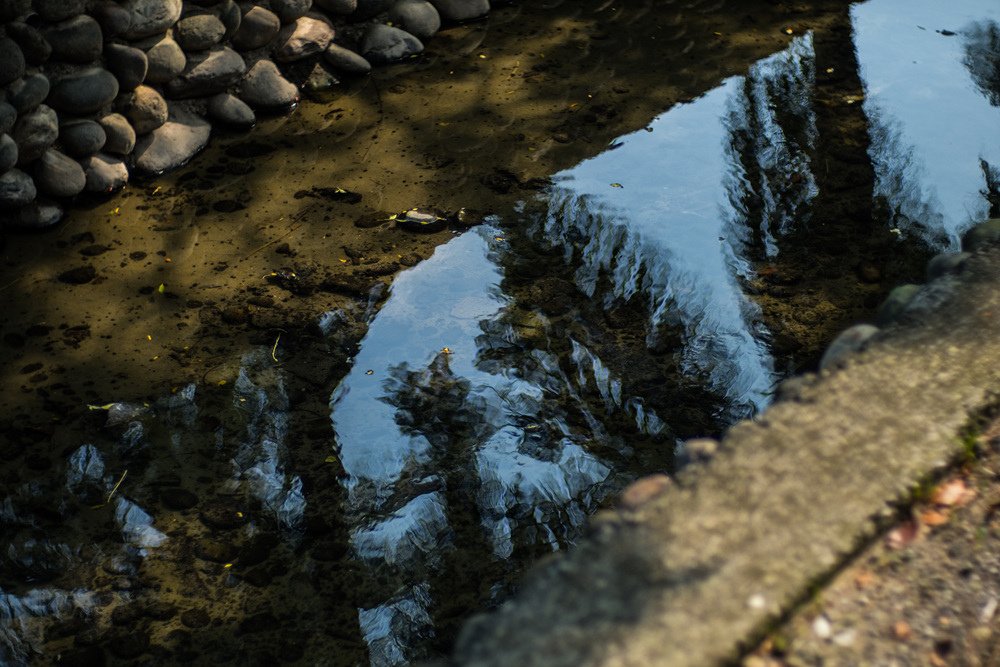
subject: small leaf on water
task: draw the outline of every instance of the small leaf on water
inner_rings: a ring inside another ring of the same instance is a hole
[[[163,294],[165,293],[165,284],[161,283],[158,287],[157,289],[158,293]]]
[[[932,509],[924,512],[919,516],[922,523],[928,526],[934,527],[942,525],[948,522],[948,516],[945,514]]]
[[[233,565],[233,563],[227,563],[222,566],[226,569],[231,568]]]
[[[147,339],[148,341],[152,341],[152,336],[149,334],[147,334]]]
[[[623,188],[624,186],[620,183],[615,182],[610,184],[612,188]]]
[[[337,457],[330,455],[331,456],[327,456],[324,460],[324,462],[329,463],[337,463],[338,461]]]
[[[887,544],[889,548],[896,550],[901,549],[907,546],[917,538],[919,531],[919,526],[916,521],[907,520],[889,532],[887,536]]]
[[[374,374],[374,371],[371,369],[367,370],[366,370],[365,374],[366,376],[370,376]]]
[[[110,403],[102,406],[88,404],[87,406],[89,410],[109,410],[113,407],[114,403]]]

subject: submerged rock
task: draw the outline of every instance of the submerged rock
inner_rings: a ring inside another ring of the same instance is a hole
[[[941,253],[935,256],[928,262],[927,269],[927,280],[932,281],[945,275],[958,272],[972,254],[967,252],[959,252],[957,253]]]
[[[820,369],[824,370],[839,367],[851,356],[863,348],[868,341],[879,332],[879,328],[869,324],[860,324],[848,328],[836,337],[825,352],[820,362]]]
[[[63,216],[63,210],[57,203],[43,199],[36,199],[35,201],[12,212],[0,213],[0,222],[4,228],[23,231],[36,231],[43,230],[58,224]]]
[[[964,236],[962,240],[962,246],[965,251],[974,251],[991,245],[1000,244],[1000,218],[993,218],[977,225],[968,231]]]
[[[362,43],[362,54],[370,63],[385,64],[399,61],[422,52],[424,47],[418,38],[401,29],[381,24],[374,24],[367,30]]]
[[[296,86],[283,77],[274,62],[267,60],[259,60],[247,73],[240,87],[240,98],[252,107],[270,109],[289,107],[299,102],[299,93]]]
[[[103,153],[99,153],[81,162],[86,175],[86,182],[85,191],[101,194],[109,194],[119,191],[127,184],[129,175],[128,169],[123,161]]]
[[[894,288],[879,308],[876,317],[876,323],[880,326],[885,326],[895,321],[906,309],[915,296],[920,292],[922,286],[914,284],[906,284]]]
[[[331,42],[323,54],[326,61],[330,66],[339,71],[347,74],[362,75],[367,74],[371,71],[372,66],[365,58],[351,50],[337,44]]]
[[[137,142],[135,152],[135,167],[139,173],[150,175],[159,174],[172,170],[186,163],[207,145],[211,131],[211,126],[207,121],[189,112],[177,109],[173,109],[167,122],[152,132],[140,138]]]
[[[256,118],[252,109],[244,102],[232,94],[226,93],[221,93],[210,99],[208,106],[208,113],[214,119],[225,124],[241,128],[247,128],[255,124]]]

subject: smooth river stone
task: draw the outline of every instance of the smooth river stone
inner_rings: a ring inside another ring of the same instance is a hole
[[[0,210],[8,210],[15,209],[28,204],[36,197],[37,191],[33,181],[29,175],[18,169],[11,169],[0,176]]]
[[[274,109],[287,107],[299,102],[299,93],[297,87],[282,76],[276,65],[270,60],[259,60],[246,75],[241,85],[239,95],[242,100],[254,108]]]
[[[137,137],[134,129],[125,117],[118,113],[110,113],[100,118],[98,122],[104,131],[107,138],[103,148],[106,153],[121,155],[130,154],[134,149]]]
[[[315,0],[314,5],[330,14],[346,16],[356,11],[357,7],[357,0]]]
[[[210,99],[208,106],[208,114],[215,120],[234,127],[243,128],[249,128],[255,124],[256,118],[252,109],[244,102],[234,95],[227,93],[221,93]]]
[[[143,85],[138,87],[130,94],[121,98],[116,106],[121,113],[127,118],[137,135],[147,134],[160,127],[168,120],[168,106],[161,94],[156,89]]]
[[[164,37],[158,41],[146,50],[148,65],[146,81],[150,83],[163,84],[172,80],[183,72],[187,64],[186,56],[180,46],[171,37]]]
[[[226,27],[217,16],[210,14],[200,14],[187,17],[178,22],[174,29],[174,38],[183,50],[190,52],[206,50],[219,43],[223,38],[226,32]]]
[[[58,111],[79,115],[83,115],[96,112],[111,103],[119,93],[119,85],[115,76],[106,70],[98,67],[92,67],[61,78],[55,82],[46,102]]]
[[[346,74],[361,75],[368,74],[372,68],[371,64],[362,56],[351,50],[337,44],[331,43],[324,53],[324,58],[329,65],[338,71]]]
[[[106,132],[99,123],[91,120],[72,120],[60,125],[59,132],[59,141],[63,148],[69,155],[79,158],[88,157],[100,151],[106,143],[107,139]]]
[[[86,191],[98,194],[109,194],[119,191],[127,184],[129,175],[128,168],[122,160],[103,153],[99,153],[81,162],[86,175]]]
[[[105,48],[105,64],[108,70],[118,79],[120,91],[129,91],[134,89],[145,80],[148,70],[148,59],[145,53],[140,49],[126,45],[109,43]]]
[[[11,229],[23,231],[39,231],[50,227],[60,222],[63,216],[63,209],[55,202],[45,199],[36,199],[35,201],[14,211],[0,215],[0,223],[6,229]]]
[[[127,39],[133,40],[140,39],[162,33],[175,24],[181,16],[182,6],[181,0],[127,0],[122,5],[130,14],[130,26],[124,35]]]
[[[44,34],[52,49],[52,58],[73,63],[86,64],[94,62],[102,53],[104,40],[102,31],[98,22],[88,15],[81,15],[49,27]]]
[[[20,116],[14,126],[12,135],[18,146],[19,155],[18,164],[27,164],[39,158],[54,143],[58,136],[58,118],[56,112],[46,105],[39,105],[36,109]]]
[[[264,8],[255,6],[243,15],[240,25],[232,37],[232,43],[235,48],[245,51],[257,49],[269,44],[277,35],[281,28],[280,20],[274,13]]]
[[[308,17],[301,17],[292,24],[284,27],[279,34],[277,40],[277,46],[274,52],[274,59],[279,62],[291,62],[303,59],[323,52],[333,40],[334,34],[333,28],[326,22]]]
[[[220,46],[207,51],[189,55],[187,66],[181,74],[166,85],[166,91],[169,97],[178,99],[207,96],[222,92],[240,80],[246,70],[246,64],[240,55],[228,47]]]
[[[171,110],[171,117],[163,126],[138,139],[134,153],[136,170],[145,175],[155,175],[169,171],[185,164],[206,146],[210,137],[211,127],[207,121],[191,113],[176,108]]]
[[[78,162],[54,149],[48,149],[36,163],[34,169],[34,180],[39,192],[55,197],[72,197],[82,192],[86,184],[86,176],[84,170]]]
[[[14,82],[8,87],[7,100],[19,113],[24,113],[35,108],[45,100],[50,91],[50,82],[44,74],[36,73]]]
[[[34,9],[42,19],[48,22],[57,22],[72,18],[83,14],[86,8],[86,0],[34,0],[33,5]]]
[[[6,26],[8,36],[20,46],[24,58],[27,64],[39,66],[47,62],[51,55],[52,48],[41,32],[33,26],[20,22],[14,22]]]
[[[272,11],[276,13],[283,24],[288,24],[304,16],[312,8],[313,0],[270,0],[270,6]]]
[[[490,10],[490,5],[489,0],[431,0],[444,20],[454,22],[460,22],[472,20],[484,17]]]
[[[18,44],[9,38],[4,37],[0,37],[0,86],[6,85],[24,76],[26,64],[24,56]]]
[[[423,45],[418,38],[400,29],[382,24],[374,24],[367,30],[362,43],[362,54],[368,61],[378,64],[385,64],[399,61],[413,55],[423,52]]]

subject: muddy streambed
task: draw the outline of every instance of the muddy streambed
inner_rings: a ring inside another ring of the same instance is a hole
[[[82,202],[54,232],[5,238],[0,279],[3,300],[0,468],[0,661],[12,664],[397,664],[445,654],[468,615],[504,601],[529,563],[572,544],[589,514],[639,475],[683,466],[685,439],[709,436],[765,407],[780,379],[814,366],[825,344],[843,327],[869,316],[892,286],[921,278],[923,263],[996,208],[1000,134],[1000,10],[987,0],[843,3],[602,3],[585,1],[500,7],[487,22],[446,30],[423,59],[344,84],[337,94],[262,123],[248,136],[223,136],[186,168],[105,201]],[[477,225],[422,234],[399,229],[389,216],[414,206],[478,211]]]

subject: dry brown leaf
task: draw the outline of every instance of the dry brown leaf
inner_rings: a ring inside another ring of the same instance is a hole
[[[947,667],[947,664],[943,658],[939,654],[935,652],[931,652],[929,656],[929,661],[933,667]]]
[[[912,634],[911,628],[906,621],[900,620],[895,623],[893,627],[893,633],[896,639],[903,641],[908,640]]]
[[[948,514],[940,512],[936,510],[931,509],[924,512],[920,515],[920,521],[925,525],[933,527],[940,526],[948,522]]]
[[[856,575],[854,579],[855,586],[859,589],[864,589],[873,585],[876,580],[875,574],[867,570],[863,570]]]
[[[935,504],[948,507],[955,506],[961,506],[969,502],[975,495],[975,491],[967,486],[963,479],[958,478],[943,483],[937,486],[931,496],[931,501]]]
[[[919,526],[917,522],[911,520],[907,520],[889,532],[887,539],[887,546],[892,549],[900,549],[906,547],[916,539],[919,533]]]

